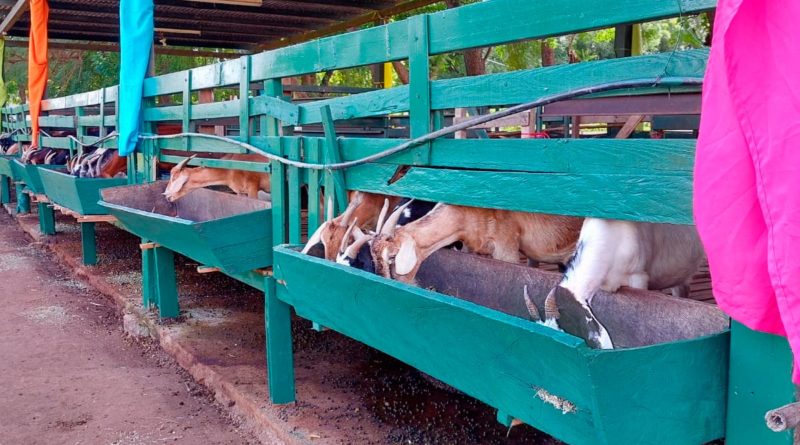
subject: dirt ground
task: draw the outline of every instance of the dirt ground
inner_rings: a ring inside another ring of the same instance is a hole
[[[255,441],[213,403],[213,397],[185,373],[153,341],[137,342],[123,336],[121,319],[110,301],[74,278],[39,247],[31,244],[13,220],[3,213],[0,222],[0,358],[0,444],[158,444],[169,443],[192,444],[247,444]]]
[[[198,381],[211,389],[216,399],[237,417],[242,416],[246,427],[264,443],[333,444],[398,444],[555,445],[561,443],[529,426],[521,425],[509,431],[496,421],[496,410],[463,394],[451,392],[429,382],[416,370],[369,347],[332,331],[316,332],[310,329],[310,322],[297,318],[293,321],[297,402],[286,405],[269,404],[266,381],[263,294],[221,274],[197,274],[195,262],[176,255],[181,309],[180,320],[158,322],[152,312],[143,315],[158,331],[159,345]],[[30,238],[15,242],[11,257],[42,255],[38,262],[60,262],[88,281],[88,285],[113,299],[126,310],[142,311],[139,239],[108,224],[97,224],[99,263],[96,267],[80,267],[80,227],[71,218],[60,216],[57,221],[57,236],[39,237],[36,215],[19,216],[18,223],[43,243],[42,247],[25,247]],[[71,321],[52,331],[59,342],[73,342],[76,334],[90,340],[96,338],[84,317],[96,324],[98,304],[106,305],[101,296],[93,297],[80,281],[75,284],[65,271],[59,276],[45,271],[35,282],[18,271],[10,275],[18,287],[13,294],[29,292],[27,286],[37,290],[38,306],[51,306],[40,301],[47,294],[65,294],[59,297],[75,302],[76,307],[67,309]],[[157,410],[119,390],[118,383],[102,382],[97,376],[97,389],[88,390],[83,379],[67,390],[109,401],[95,404],[119,402],[120,413]],[[3,363],[4,367],[37,366],[48,384],[65,381],[58,372],[51,371],[65,366],[49,366],[47,357],[22,354]],[[174,368],[144,371],[150,384],[144,389],[150,396],[171,401],[182,393],[165,381],[152,381],[152,376],[166,373],[181,383]],[[120,320],[107,311],[109,319],[102,329],[125,346],[125,354],[142,355],[138,350],[121,339]],[[0,230],[7,241],[21,238],[14,219],[0,211]],[[94,362],[101,348],[89,345],[67,355],[78,362]],[[160,417],[139,422],[134,430],[154,438],[164,420]],[[66,441],[56,440],[47,443],[109,443],[95,440],[83,429]],[[233,425],[209,427],[216,434],[236,430]],[[23,393],[26,403],[41,403],[42,397]],[[20,310],[2,310],[4,318],[17,317]],[[17,322],[5,325],[4,329],[16,329]],[[101,414],[91,413],[93,421],[103,418]],[[63,415],[82,412],[68,408]],[[60,393],[60,387],[43,391]],[[215,443],[212,434],[205,442]],[[9,275],[0,275],[3,284]],[[200,400],[208,406],[210,398]]]

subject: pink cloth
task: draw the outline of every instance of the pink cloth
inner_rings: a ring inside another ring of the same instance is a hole
[[[694,197],[695,221],[708,255],[715,296],[721,308],[736,320],[755,330],[787,336],[795,356],[793,381],[800,384],[800,231],[800,0],[719,0],[712,45],[703,94],[702,117],[696,155]]]

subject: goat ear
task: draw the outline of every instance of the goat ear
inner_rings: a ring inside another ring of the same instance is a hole
[[[172,194],[176,193],[181,190],[188,180],[189,179],[188,175],[180,175],[175,178],[169,182],[163,194]]]
[[[328,223],[326,222],[319,226],[309,239],[306,245],[300,253],[307,254],[313,246],[321,242],[321,237],[322,231],[326,228]]]
[[[402,242],[399,250],[395,258],[395,272],[399,275],[406,275],[413,270],[417,263],[417,258],[414,239],[404,239]]]

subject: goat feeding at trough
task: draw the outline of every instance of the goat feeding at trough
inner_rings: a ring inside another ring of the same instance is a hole
[[[183,160],[172,168],[169,181],[163,194],[169,202],[175,202],[193,190],[209,186],[220,185],[226,186],[238,195],[258,199],[259,191],[270,193],[270,174],[239,170],[202,167],[187,168],[188,162],[197,156],[195,155]],[[220,159],[227,160],[266,162],[265,158],[259,155],[225,155]]]
[[[336,217],[332,216],[332,206],[329,206],[329,212],[327,220],[310,236],[302,252],[306,254],[316,254],[313,256],[321,256],[330,261],[336,260],[338,251],[343,250],[340,246],[344,243],[351,244],[345,235],[350,225],[357,221],[360,228],[367,230],[374,228],[384,205],[393,208],[399,204],[402,198],[398,197],[364,192],[355,191],[350,193],[348,206],[342,214]],[[361,230],[357,230],[350,233],[362,234]]]
[[[405,225],[397,224],[406,208],[399,207],[379,229],[373,240],[356,233],[357,242],[346,249],[350,256],[362,249],[365,243],[369,245],[370,255],[377,273],[387,278],[392,278],[408,283],[414,283],[414,278],[422,262],[434,252],[444,247],[460,242],[465,251],[512,263],[518,262],[521,254],[533,260],[559,264],[565,262],[572,253],[577,241],[583,219],[575,217],[458,206],[439,203],[429,212],[417,220]]]
[[[551,290],[546,299],[546,306],[550,308],[547,323],[586,340],[590,347],[609,349],[614,348],[614,343],[606,328],[597,318],[591,308],[592,299],[600,291],[615,292],[624,286],[636,289],[651,290],[661,290],[670,289],[674,297],[687,297],[689,292],[689,282],[704,258],[704,252],[695,228],[691,226],[587,218],[582,227],[577,247],[559,284]],[[526,304],[530,299],[525,294]]]
[[[69,160],[67,167],[70,173],[75,176],[85,178],[113,178],[126,176],[127,168],[127,158],[119,156],[117,149],[104,148],[100,148],[90,152],[86,152]]]

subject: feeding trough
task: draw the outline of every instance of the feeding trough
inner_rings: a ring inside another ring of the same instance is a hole
[[[16,156],[10,155],[0,155],[0,175],[9,177],[15,181],[20,179],[15,176],[15,171],[12,166],[12,162],[16,159]]]
[[[443,249],[424,262],[418,276],[419,288],[299,253],[296,248],[284,246],[275,248],[275,275],[279,282],[276,297],[294,307],[299,315],[347,335],[387,353],[499,410],[498,418],[506,423],[516,418],[571,444],[609,444],[632,443],[697,445],[724,436],[728,349],[728,320],[715,306],[653,292],[632,291],[599,295],[592,301],[595,314],[606,326],[619,349],[593,350],[581,339],[530,321],[522,295],[525,284],[534,302],[542,309],[547,292],[558,282],[559,275]]]
[[[16,159],[11,162],[12,169],[15,173],[15,177],[25,183],[26,187],[35,194],[40,195],[45,194],[44,189],[40,175],[40,171],[47,169],[63,169],[63,166],[55,165],[41,165],[25,164]]]
[[[271,207],[270,203],[206,189],[196,189],[174,203],[170,203],[163,196],[167,181],[160,181],[149,184],[107,188],[100,190],[102,198],[100,205],[105,208],[130,232],[195,260],[207,266],[217,267],[224,272],[241,273],[272,265]]]
[[[80,178],[61,170],[44,169],[39,172],[44,191],[50,201],[80,215],[108,215],[108,210],[98,204],[100,197],[100,190],[105,188],[126,185],[127,178]]]

